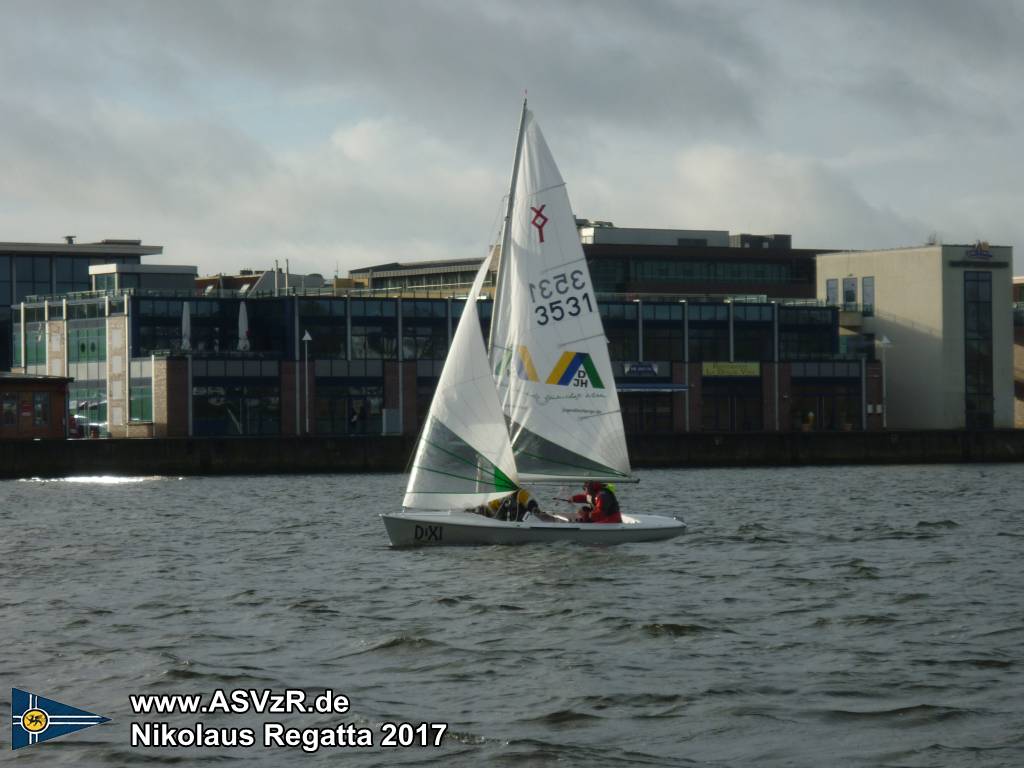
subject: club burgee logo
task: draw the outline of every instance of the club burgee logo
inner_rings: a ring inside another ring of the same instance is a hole
[[[108,718],[15,688],[12,691],[12,749],[16,749],[45,741],[109,721]]]

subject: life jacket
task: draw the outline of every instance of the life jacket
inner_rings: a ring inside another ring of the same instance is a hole
[[[590,515],[590,521],[594,523],[622,523],[620,508],[618,501],[615,495],[606,488],[604,488],[594,497],[593,504],[593,509]]]

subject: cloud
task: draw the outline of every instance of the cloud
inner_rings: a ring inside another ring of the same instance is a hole
[[[166,262],[199,263],[202,271],[231,271],[287,254],[302,268],[326,272],[375,262],[477,255],[489,244],[509,173],[519,99],[525,87],[566,179],[578,213],[629,225],[790,232],[798,244],[828,247],[894,246],[919,241],[934,229],[958,240],[979,236],[1024,243],[1014,151],[1024,138],[1022,9],[998,2],[753,2],[518,2],[263,2],[256,6],[241,0],[72,4],[39,0],[8,5],[0,32],[0,116],[0,239],[47,240],[72,231],[83,237],[134,236],[167,246]]]

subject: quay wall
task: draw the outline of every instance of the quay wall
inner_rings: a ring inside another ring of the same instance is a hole
[[[112,474],[121,475],[187,475],[405,471],[415,442],[414,436],[364,436],[347,438],[260,437],[256,438],[175,438],[100,440],[0,440],[0,478],[53,477]],[[634,467],[718,467],[989,462],[1024,461],[1024,429],[971,432],[948,430],[833,433],[711,433],[647,435],[630,440],[630,453]]]

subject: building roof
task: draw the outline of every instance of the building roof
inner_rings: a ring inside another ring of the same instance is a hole
[[[101,255],[136,255],[140,256],[159,255],[163,253],[163,246],[143,245],[140,240],[120,239],[105,239],[96,243],[42,243],[0,242],[0,254],[50,254],[94,256]]]
[[[396,262],[353,269],[349,271],[350,275],[372,274],[376,276],[387,276],[391,274],[414,274],[418,272],[430,272],[463,271],[467,268],[478,268],[485,257],[471,258],[406,262]]]
[[[69,377],[34,374],[27,374],[12,372],[0,371],[0,382],[22,382],[26,383],[37,382],[51,383],[70,382],[75,379]]]

